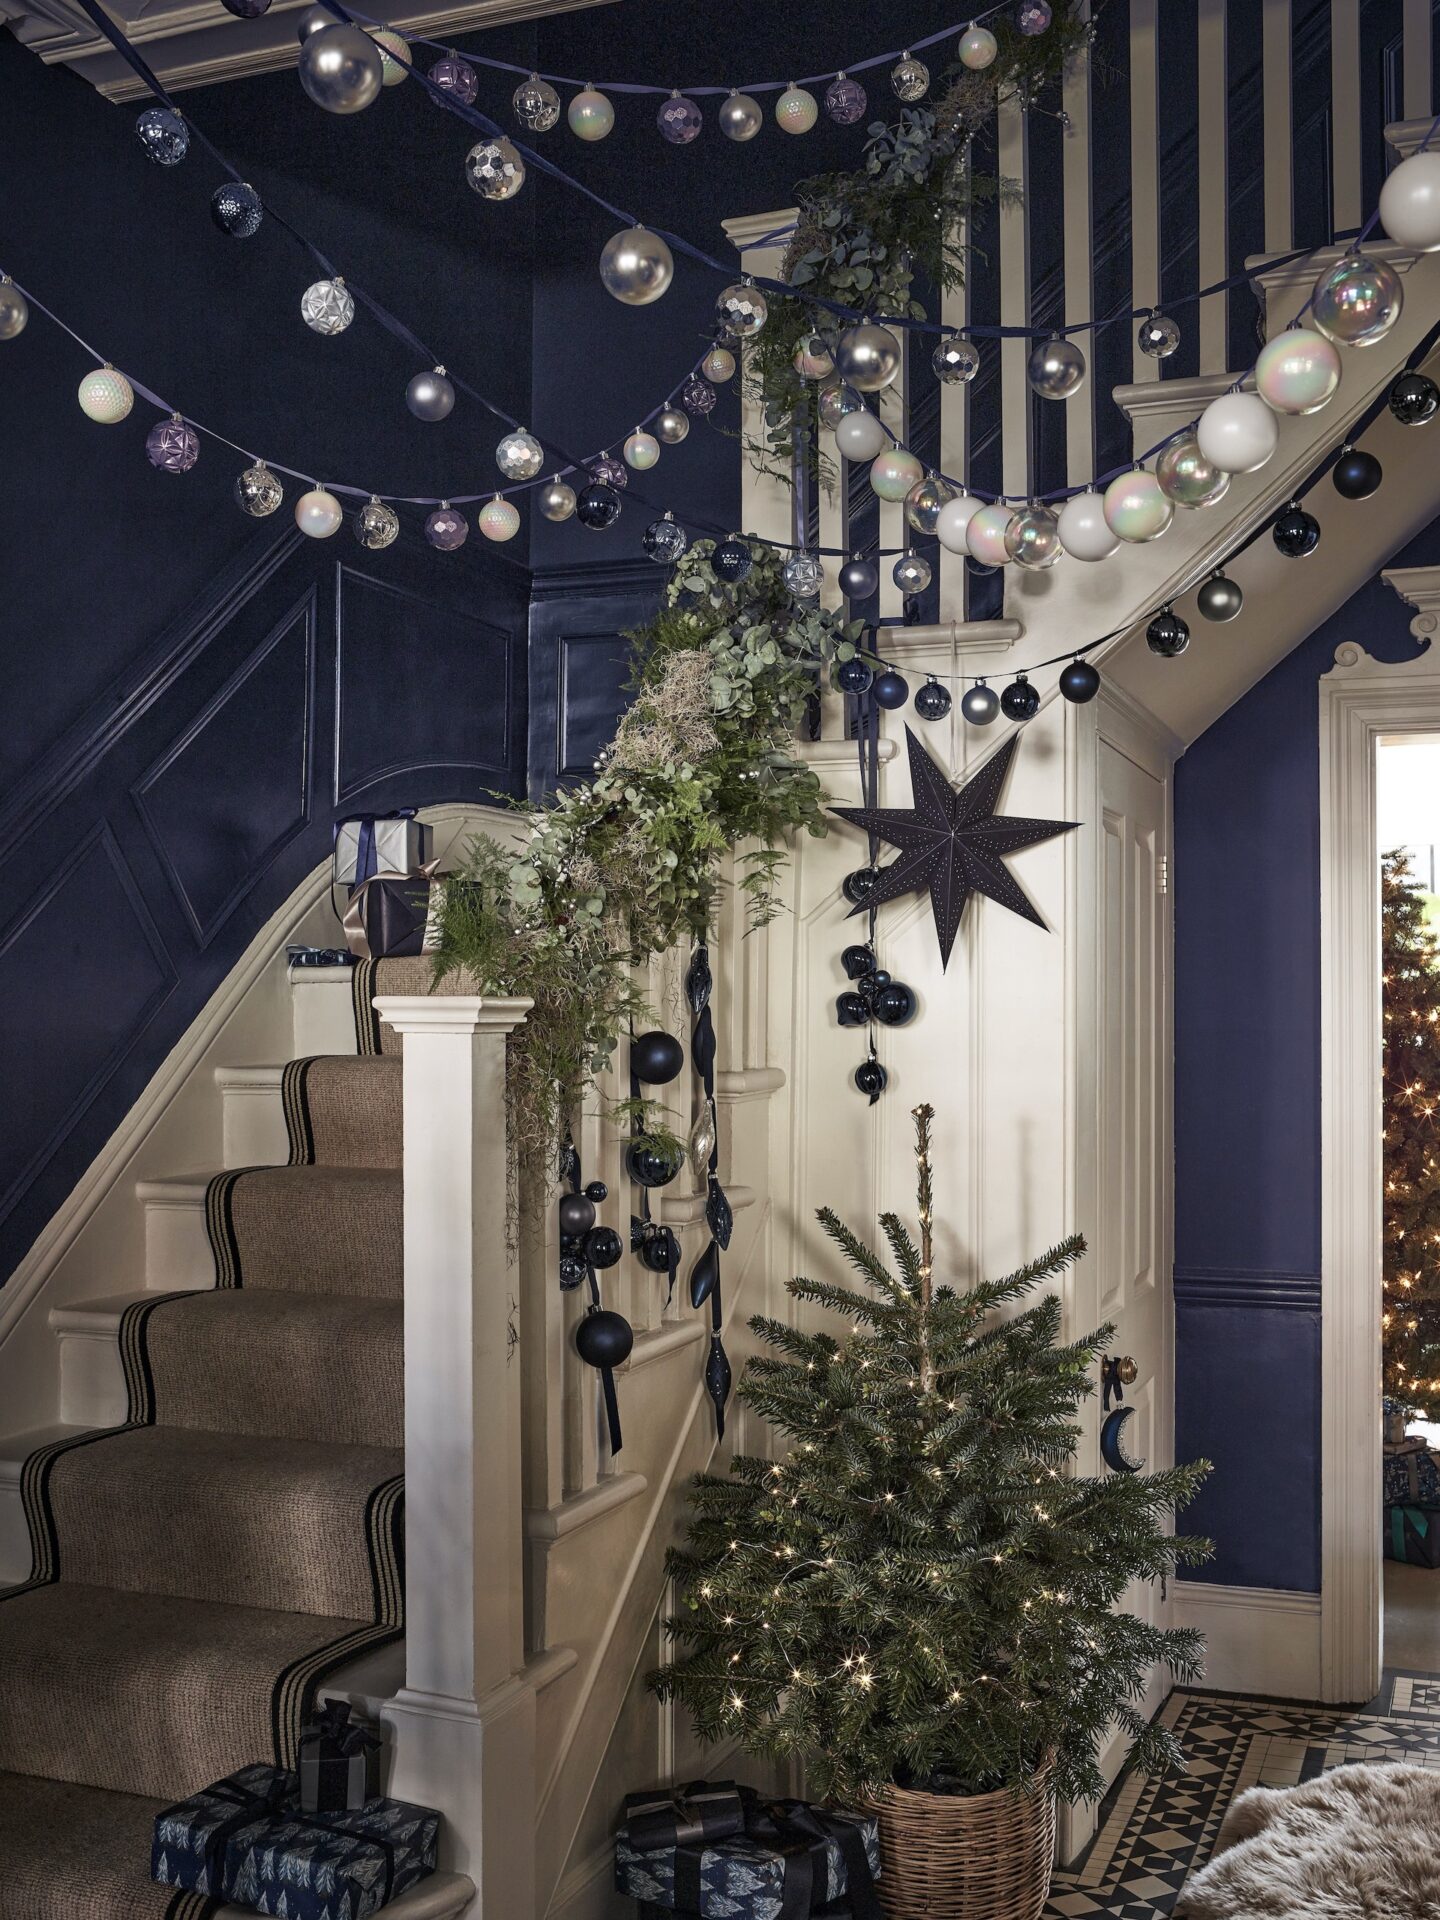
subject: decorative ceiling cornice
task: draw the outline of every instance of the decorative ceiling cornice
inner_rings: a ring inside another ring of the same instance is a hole
[[[296,60],[295,18],[310,0],[278,0],[262,18],[239,21],[216,0],[108,0],[108,12],[143,54],[167,89],[176,92],[293,67]],[[123,101],[144,98],[147,91],[74,0],[0,0],[0,21],[7,22],[18,39],[46,63],[68,65],[110,100]],[[373,15],[402,30],[442,38],[518,21],[537,19],[603,4],[614,0],[373,0]]]

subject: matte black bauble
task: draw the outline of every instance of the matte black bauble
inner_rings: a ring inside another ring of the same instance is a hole
[[[1151,652],[1162,658],[1173,658],[1184,652],[1189,643],[1190,635],[1188,625],[1168,607],[1152,618],[1146,630],[1147,646]]]
[[[841,955],[841,965],[848,979],[857,980],[872,970],[874,963],[873,949],[867,945],[857,945],[846,946]]]
[[[604,530],[613,525],[620,515],[622,504],[619,493],[606,483],[592,482],[583,488],[576,497],[575,516],[582,525],[592,530]]]
[[[708,1243],[692,1269],[689,1281],[689,1297],[692,1308],[699,1308],[707,1301],[720,1282],[720,1269],[719,1250],[713,1238]]]
[[[909,685],[903,676],[888,668],[875,676],[871,690],[873,697],[878,705],[887,710],[896,710],[903,707],[909,699]]]
[[[1075,704],[1086,704],[1095,697],[1100,688],[1100,674],[1087,660],[1077,659],[1068,663],[1060,672],[1058,685],[1063,697]]]
[[[915,709],[921,718],[932,722],[942,720],[951,710],[952,698],[948,690],[938,681],[930,679],[915,694]]]
[[[720,543],[714,548],[711,558],[712,569],[718,577],[728,583],[734,584],[742,581],[752,572],[753,558],[749,546],[744,542],[734,538]]]
[[[888,1083],[888,1075],[885,1068],[876,1060],[867,1059],[855,1070],[854,1081],[857,1089],[869,1099],[872,1105]]]
[[[866,1004],[860,993],[853,991],[845,991],[838,996],[836,1004],[837,1018],[840,1025],[844,1027],[856,1027],[866,1024],[869,1015]]]
[[[605,1182],[598,1180],[588,1182],[584,1189],[585,1197],[597,1205],[604,1202],[608,1195],[608,1188]]]
[[[917,1006],[916,997],[913,990],[903,982],[893,981],[879,990],[874,999],[873,1008],[875,1017],[881,1024],[892,1027],[907,1024],[914,1016]]]
[[[584,1258],[576,1254],[564,1254],[559,1258],[558,1267],[560,1284],[562,1291],[572,1291],[583,1283],[587,1277],[588,1269]]]
[[[630,1355],[633,1345],[633,1329],[623,1316],[611,1310],[591,1308],[577,1326],[575,1332],[575,1346],[582,1360],[596,1368],[613,1368],[622,1364]]]
[[[632,1074],[641,1082],[656,1085],[669,1083],[678,1076],[684,1065],[684,1050],[680,1042],[667,1032],[656,1029],[634,1037],[630,1045],[630,1065]]]
[[[593,1229],[587,1234],[585,1252],[590,1264],[598,1269],[607,1269],[616,1265],[622,1257],[624,1249],[621,1237],[614,1228],[602,1226]]]
[[[625,1157],[627,1173],[634,1182],[648,1188],[658,1188],[673,1180],[680,1170],[683,1156],[665,1154],[642,1142],[636,1140],[627,1147]]]
[[[878,875],[877,870],[871,866],[856,870],[845,876],[842,882],[842,894],[851,905],[861,905],[869,899],[877,883]]]
[[[1024,674],[1019,674],[1015,680],[1003,689],[1000,695],[1001,710],[1007,719],[1016,722],[1022,722],[1031,718],[1038,709],[1040,701],[1039,692]]]
[[[1359,449],[1348,448],[1343,450],[1332,472],[1332,480],[1336,490],[1343,498],[1354,501],[1367,498],[1377,491],[1383,481],[1383,470],[1379,461],[1374,455]]]
[[[858,655],[838,664],[834,677],[838,688],[849,693],[859,694],[871,688],[874,676],[873,669],[865,659]]]
[[[1320,542],[1320,527],[1318,521],[1297,503],[1293,502],[1275,519],[1271,534],[1277,550],[1287,558],[1302,558],[1314,552]]]
[[[594,1203],[583,1194],[568,1193],[561,1196],[558,1206],[558,1223],[561,1234],[569,1238],[578,1239],[587,1234],[595,1224],[596,1212]]]
[[[1392,386],[1389,397],[1390,412],[1399,422],[1406,425],[1421,425],[1429,421],[1440,407],[1440,386],[1428,376],[1415,370],[1406,370],[1399,375]]]
[[[838,581],[841,592],[849,600],[867,600],[877,592],[879,583],[878,569],[871,562],[855,557],[849,561],[839,570]]]
[[[1204,618],[1215,623],[1229,622],[1239,614],[1244,604],[1244,597],[1240,586],[1222,573],[1217,573],[1199,587],[1196,598],[1197,609]]]

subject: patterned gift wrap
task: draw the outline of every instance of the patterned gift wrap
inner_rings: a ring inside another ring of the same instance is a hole
[[[1440,1511],[1401,1505],[1387,1505],[1383,1511],[1383,1554],[1385,1558],[1431,1568],[1440,1567]]]
[[[233,1902],[259,1913],[294,1920],[365,1920],[435,1869],[439,1815],[431,1809],[380,1798],[353,1812],[312,1815],[299,1813],[296,1775],[264,1764],[238,1771],[157,1816],[152,1847],[152,1879]]]
[[[1440,1463],[1435,1454],[1422,1445],[1412,1448],[1386,1450],[1383,1461],[1383,1496],[1385,1505],[1440,1507]]]
[[[811,1914],[851,1894],[855,1909],[873,1909],[873,1890],[851,1888],[840,1835],[842,1830],[862,1848],[872,1878],[878,1878],[880,1865],[877,1821],[872,1817],[829,1809],[812,1809],[796,1801],[757,1802],[747,1794],[747,1832],[696,1849],[636,1850],[621,1829],[616,1838],[615,1882],[618,1892],[654,1907],[704,1916],[704,1920],[782,1920],[792,1920],[796,1845],[763,1837],[763,1828],[778,1814],[782,1833],[791,1820],[819,1821],[835,1830],[812,1841],[813,1875],[804,1911]],[[683,1853],[690,1857],[679,1862],[681,1897],[677,1901],[677,1856]],[[684,1897],[687,1881],[695,1899]],[[787,1898],[787,1870],[792,1877]]]

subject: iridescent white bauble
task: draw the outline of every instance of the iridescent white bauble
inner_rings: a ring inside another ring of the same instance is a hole
[[[821,389],[818,399],[818,409],[822,425],[833,431],[844,417],[863,408],[865,402],[857,391],[834,378]]]
[[[812,334],[805,337],[797,348],[792,358],[794,369],[803,379],[819,381],[826,379],[834,372],[834,361],[824,335]]]
[[[1305,415],[1321,410],[1329,401],[1339,386],[1342,369],[1339,351],[1321,334],[1307,328],[1290,328],[1270,341],[1260,350],[1255,369],[1255,385],[1260,398],[1278,414]]]
[[[477,524],[482,535],[493,542],[504,542],[514,537],[520,527],[520,514],[512,503],[498,494],[482,508],[477,518]]]
[[[302,39],[297,70],[303,89],[314,103],[335,114],[350,114],[366,108],[378,97],[383,83],[381,53],[370,36],[352,24],[332,24]]]
[[[1440,249],[1440,152],[1427,150],[1413,154],[1399,163],[1389,175],[1381,191],[1379,202],[1380,218],[1387,234],[1396,243],[1424,252]]]
[[[637,428],[626,439],[623,446],[623,455],[627,464],[636,471],[646,471],[655,466],[660,456],[660,444],[655,435]]]
[[[700,371],[707,380],[716,383],[723,383],[732,378],[736,370],[736,360],[732,350],[722,345],[716,345],[709,350],[701,363]]]
[[[777,98],[774,111],[777,123],[784,132],[797,135],[808,133],[815,126],[820,108],[815,98],[806,88],[791,86]]]
[[[623,303],[638,306],[650,304],[662,297],[673,280],[674,262],[670,248],[663,238],[642,226],[634,226],[615,234],[603,247],[599,267],[602,284],[612,296]]]
[[[234,495],[236,502],[245,513],[256,518],[267,517],[278,509],[283,500],[283,486],[262,460],[242,471],[234,483]]]
[[[972,23],[959,40],[958,50],[961,63],[970,69],[978,71],[989,67],[997,57],[998,43],[994,34],[987,28]]]
[[[355,310],[354,300],[346,288],[343,279],[337,276],[333,279],[323,279],[311,284],[302,296],[300,306],[302,317],[308,326],[321,335],[334,336],[344,331],[353,321]]]
[[[572,132],[586,142],[595,142],[606,137],[614,126],[614,108],[607,96],[593,87],[587,86],[571,98],[567,111],[567,122]]]
[[[1215,504],[1224,497],[1230,483],[1230,475],[1205,457],[1194,434],[1187,434],[1165,446],[1156,463],[1156,475],[1163,492],[1175,503],[1191,509]]]
[[[672,564],[684,554],[688,545],[688,537],[684,529],[675,521],[671,512],[667,511],[661,518],[651,523],[642,534],[642,547],[648,557],[658,564]]]
[[[884,426],[874,414],[864,407],[854,412],[846,414],[835,429],[837,451],[847,459],[854,462],[873,460],[888,443],[889,437]]]
[[[294,510],[296,525],[303,534],[316,539],[329,538],[337,532],[343,521],[343,511],[339,500],[326,489],[317,487],[306,492],[297,499]]]
[[[667,406],[653,420],[653,432],[662,443],[671,445],[678,444],[686,438],[690,430],[689,417],[683,410]]]
[[[1350,254],[1318,278],[1312,297],[1310,316],[1313,325],[1329,339],[1341,345],[1360,347],[1373,345],[1384,338],[1399,320],[1403,305],[1403,291],[1398,274],[1384,262],[1372,256]]]
[[[1007,537],[1013,514],[1009,507],[999,502],[980,507],[970,518],[967,531],[967,545],[970,555],[980,564],[994,567],[1006,565],[1010,558]]]
[[[382,70],[382,85],[388,87],[404,82],[409,72],[410,53],[409,44],[402,34],[392,29],[370,29],[370,36],[380,50]]]
[[[1102,497],[1091,489],[1067,499],[1057,517],[1057,534],[1060,544],[1069,555],[1083,562],[1100,562],[1118,550],[1119,541],[1106,522]]]
[[[723,289],[716,302],[716,316],[726,332],[738,339],[751,338],[761,330],[768,316],[768,304],[764,294],[748,277]]]
[[[488,200],[503,201],[517,195],[524,183],[526,171],[522,155],[506,137],[494,137],[477,142],[468,152],[465,163],[465,176],[472,190]]]
[[[905,500],[905,516],[907,523],[914,531],[927,536],[935,535],[941,509],[955,497],[954,488],[933,473],[924,476],[908,493]]]
[[[1236,391],[1219,396],[1206,407],[1198,423],[1197,438],[1201,453],[1210,464],[1227,473],[1246,473],[1259,469],[1272,457],[1278,444],[1279,429],[1276,416],[1257,395]]]
[[[763,124],[763,110],[754,98],[738,91],[732,91],[720,106],[717,117],[722,132],[732,141],[743,143],[755,137]]]
[[[907,104],[912,104],[923,98],[930,86],[930,72],[924,62],[911,56],[907,49],[891,72],[891,86],[898,99]]]
[[[782,566],[782,578],[787,589],[796,600],[810,600],[817,597],[823,583],[823,566],[818,556],[807,552],[796,552],[788,556]]]
[[[369,501],[363,504],[352,517],[352,530],[357,541],[365,549],[378,551],[390,546],[399,535],[399,520],[394,510],[373,495]]]
[[[891,502],[902,502],[912,489],[924,476],[923,465],[915,455],[903,447],[889,446],[876,455],[869,470],[872,489],[879,498]]]
[[[134,406],[134,392],[127,378],[108,365],[86,374],[79,383],[78,398],[82,411],[92,420],[101,424],[118,424],[128,416]]]
[[[554,87],[533,72],[528,78],[520,83],[512,97],[512,109],[520,125],[530,133],[542,133],[551,129],[558,123],[561,109],[560,98]]]
[[[456,396],[454,387],[442,365],[434,369],[416,374],[407,385],[406,399],[408,408],[417,419],[430,423],[436,423],[446,418],[454,408]]]
[[[935,532],[940,543],[947,551],[962,555],[968,552],[968,531],[971,520],[982,505],[976,498],[965,493],[960,493],[946,503],[937,516]]]
[[[0,340],[14,339],[26,326],[29,316],[28,302],[8,276],[0,276]]]
[[[1006,531],[1006,547],[1009,558],[1022,568],[1039,572],[1055,565],[1061,554],[1057,517],[1047,506],[1033,503],[1015,514]]]
[[[876,392],[891,384],[900,372],[902,360],[900,343],[887,328],[871,321],[845,329],[840,335],[835,350],[835,366],[842,380],[862,392]]]
[[[968,336],[962,334],[946,336],[934,350],[932,357],[932,368],[937,378],[944,384],[967,383],[973,380],[979,369],[980,357],[978,350]]]
[[[1086,376],[1086,363],[1083,351],[1074,343],[1059,334],[1037,343],[1031,351],[1027,365],[1027,379],[1032,390],[1040,397],[1052,400],[1066,400],[1079,390]]]
[[[924,591],[930,585],[933,575],[930,563],[922,556],[912,553],[906,553],[897,559],[892,570],[892,578],[896,587],[905,595],[913,595]]]
[[[1145,543],[1162,535],[1172,523],[1175,507],[1162,491],[1154,474],[1146,469],[1140,468],[1118,476],[1105,490],[1103,508],[1106,523],[1119,540],[1129,543]]]
[[[1156,308],[1141,323],[1137,333],[1137,344],[1141,353],[1158,360],[1170,357],[1178,348],[1181,336],[1178,324]]]
[[[575,511],[577,497],[574,488],[557,476],[539,492],[538,501],[541,513],[547,520],[557,523],[563,522],[572,517]]]
[[[544,452],[541,442],[524,428],[514,430],[502,437],[496,448],[496,464],[507,478],[518,481],[530,480],[539,474],[544,463]]]

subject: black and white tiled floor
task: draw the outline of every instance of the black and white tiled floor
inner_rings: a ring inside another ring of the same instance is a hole
[[[1174,1693],[1160,1715],[1178,1734],[1189,1761],[1189,1774],[1167,1780],[1123,1779],[1106,1804],[1097,1836],[1076,1867],[1055,1874],[1046,1920],[1157,1920],[1170,1914],[1189,1873],[1206,1862],[1229,1801],[1247,1787],[1290,1785],[1347,1762],[1392,1760],[1440,1768],[1440,1676],[1387,1672],[1378,1698],[1362,1709],[1337,1709],[1194,1691]]]

